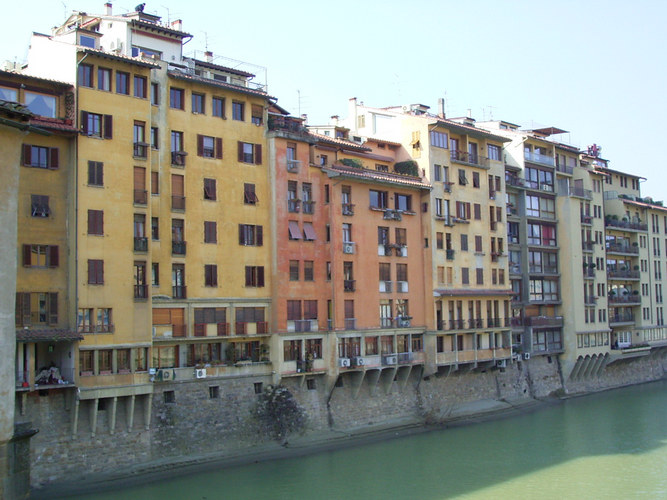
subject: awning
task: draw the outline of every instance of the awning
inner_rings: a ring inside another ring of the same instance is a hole
[[[308,222],[304,222],[304,227],[305,239],[313,241],[316,240],[316,234],[313,227],[312,223]]]
[[[289,221],[289,230],[290,238],[293,239],[297,240],[298,239],[302,239],[302,235],[299,227],[297,222],[295,221]]]

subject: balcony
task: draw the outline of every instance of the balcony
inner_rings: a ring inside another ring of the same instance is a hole
[[[539,327],[543,328],[546,327],[563,327],[563,316],[534,316],[530,317],[524,317],[524,326]]]
[[[634,323],[634,315],[631,311],[627,311],[627,312],[609,315],[609,321],[610,325],[616,325],[624,323]]]
[[[172,297],[175,299],[186,299],[187,297],[187,287],[183,285],[175,285],[177,286],[172,286]]]
[[[541,265],[542,266],[534,265],[530,265],[529,270],[530,274],[556,275],[558,274],[558,270],[557,266],[553,266]]]
[[[380,319],[380,327],[383,328],[391,328],[393,325],[393,320],[392,318],[382,317]]]
[[[537,164],[551,166],[553,167],[555,163],[553,157],[551,156],[531,151],[524,151],[524,157],[526,161]]]
[[[263,335],[268,333],[268,322],[262,321],[256,322],[235,322],[235,335]]]
[[[449,323],[449,329],[452,330],[460,330],[465,329],[464,324],[465,326],[465,321],[462,319],[457,319],[451,320],[450,318]]]
[[[483,320],[480,318],[476,319],[472,318],[474,319],[468,319],[468,329],[478,329],[483,328],[483,324],[484,324]]]
[[[287,200],[288,208],[288,212],[292,213],[296,213],[300,212],[300,205],[301,201],[298,199],[289,199]]]
[[[455,183],[446,181],[444,182],[443,183],[443,188],[444,192],[449,193],[451,193],[452,189],[452,185]]]
[[[497,328],[501,327],[501,319],[499,318],[487,318],[487,327],[490,328]]]
[[[184,241],[172,241],[172,255],[185,256],[186,254],[186,242]]]
[[[592,241],[582,241],[582,250],[585,252],[593,252],[594,248],[594,242]]]
[[[172,151],[171,154],[171,162],[172,166],[185,167],[186,163],[186,159],[187,153],[183,151]]]
[[[455,252],[455,250],[451,249],[447,249],[446,252],[446,259],[449,260],[454,260]]]
[[[345,241],[343,243],[343,253],[348,254],[354,254],[355,252],[355,242]]]
[[[148,239],[145,237],[134,237],[134,251],[137,252],[147,252],[148,248]]]
[[[641,223],[640,221],[618,220],[610,217],[605,219],[605,227],[618,228],[623,230],[640,231],[648,231],[648,223]]]
[[[497,192],[494,190],[489,190],[489,199],[492,200],[496,200]]]
[[[344,287],[344,291],[347,292],[354,292],[356,288],[356,280],[345,280],[343,281]]]
[[[639,249],[636,243],[632,245],[627,244],[623,243],[607,243],[605,247],[606,251],[610,253],[615,253],[635,255],[639,255]]]
[[[597,303],[597,297],[589,295],[585,295],[584,298],[584,302],[586,306],[595,306]]]
[[[114,324],[98,324],[94,325],[78,325],[77,330],[80,333],[92,334],[109,333],[113,333],[115,328],[114,329]]]
[[[506,175],[506,186],[514,187],[523,189],[524,187],[525,189],[525,179],[514,175]]]
[[[172,195],[172,204],[171,206],[172,210],[184,211],[185,209],[185,200],[186,200],[185,196],[176,195]]]
[[[588,200],[592,200],[592,190],[578,187],[570,186],[569,189],[569,197],[577,197],[582,198]]]
[[[488,168],[488,162],[487,158],[482,157],[478,154],[472,154],[468,152],[459,150],[450,150],[450,158],[453,162],[462,163],[468,165],[472,165],[484,168]]]
[[[557,164],[556,167],[556,171],[563,174],[569,175],[573,175],[574,168],[570,166]]]
[[[207,337],[224,336],[228,336],[230,331],[229,327],[229,323],[222,322],[220,323],[198,323],[194,325],[194,336],[199,337]]]
[[[520,264],[510,263],[509,269],[509,273],[512,274],[522,274]]]
[[[356,329],[356,318],[345,318],[344,320],[344,324],[345,330],[352,330]]]
[[[300,134],[307,134],[308,132],[303,124],[303,120],[288,116],[274,115],[270,115],[268,121],[268,126],[269,130],[274,131],[280,130]]]
[[[393,285],[392,281],[380,281],[379,284],[379,292],[384,293],[388,293],[392,292],[392,285]]]
[[[539,183],[538,181],[526,180],[524,182],[526,188],[536,190],[547,192],[554,192],[554,185],[546,183]]]
[[[302,163],[300,160],[288,159],[286,163],[288,173],[289,172],[294,173],[298,173],[301,167],[301,163]]]
[[[135,188],[134,193],[134,204],[141,205],[146,205],[147,203],[147,190],[136,190]]]
[[[134,287],[134,298],[136,299],[140,299],[144,300],[148,298],[148,285],[144,284],[135,284]]]
[[[596,274],[596,272],[595,268],[586,266],[583,270],[583,274],[584,278],[595,278]]]
[[[591,225],[593,221],[593,217],[589,215],[583,214],[580,215],[580,220],[582,224],[589,225]]]
[[[313,201],[303,201],[302,212],[305,214],[313,214],[314,212],[315,202]]]
[[[397,353],[397,360],[398,364],[405,364],[412,363],[414,360],[414,353],[412,352],[403,352],[401,353]]]
[[[640,270],[627,270],[623,269],[619,270],[612,269],[608,269],[607,272],[608,279],[625,280],[640,280]]]
[[[342,215],[349,216],[355,215],[354,214],[354,204],[347,203],[343,203],[342,206]]]
[[[133,145],[133,156],[136,158],[146,159],[147,157],[147,152],[149,145],[149,144],[142,142],[135,142]]]
[[[608,296],[608,304],[611,306],[636,306],[641,304],[641,299],[638,292],[636,291],[625,295],[612,295]]]

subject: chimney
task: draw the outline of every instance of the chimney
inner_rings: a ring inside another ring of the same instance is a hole
[[[179,31],[182,31],[182,20],[179,19],[174,21],[171,24],[172,29]]]
[[[112,14],[112,3],[110,2],[106,2],[104,5],[104,6],[106,10],[106,15],[111,16]]]
[[[208,50],[204,52],[206,62],[207,62],[211,63],[213,60],[213,52]]]
[[[447,118],[446,117],[445,112],[445,102],[444,98],[439,98],[438,101],[438,108],[439,112],[438,116],[443,119]]]
[[[468,107],[467,114],[467,118],[472,118],[472,110],[469,108]]]
[[[331,124],[334,125],[338,125],[339,115],[332,115],[331,118]]]
[[[307,114],[301,114],[301,119],[303,120],[303,124],[304,126],[307,125]]]

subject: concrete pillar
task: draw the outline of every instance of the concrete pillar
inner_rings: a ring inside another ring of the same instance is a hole
[[[144,420],[145,430],[149,430],[150,427],[151,415],[152,399],[153,395],[152,393],[145,395],[145,403]]]
[[[96,433],[97,422],[98,412],[99,399],[95,398],[94,400],[91,400],[92,406],[90,410],[91,414],[90,413],[91,429],[91,436],[94,437]]]
[[[73,411],[72,422],[72,439],[76,438],[77,433],[78,423],[80,404],[80,400],[76,396],[75,398]]]
[[[127,415],[126,413],[127,419],[127,424],[128,432],[132,431],[133,426],[134,412],[136,395],[131,395],[126,407]]]
[[[113,397],[112,400],[111,404],[110,421],[109,425],[110,427],[110,434],[114,434],[115,428],[116,419],[117,403],[117,397]]]

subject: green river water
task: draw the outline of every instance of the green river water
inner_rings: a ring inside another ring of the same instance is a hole
[[[294,458],[198,473],[78,498],[95,500],[112,499],[168,500],[173,499],[211,500],[218,499],[406,499],[435,500],[455,498],[466,499],[599,499],[667,499],[667,382],[663,381],[577,398],[524,415],[467,426],[429,432],[367,445]]]

